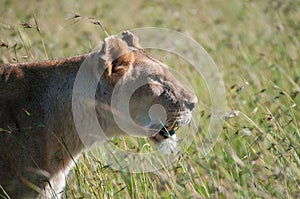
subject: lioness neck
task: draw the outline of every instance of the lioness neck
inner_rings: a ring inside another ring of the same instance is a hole
[[[76,132],[73,120],[72,111],[72,91],[77,72],[85,58],[90,54],[86,54],[62,60],[56,60],[28,63],[0,65],[0,127],[6,131],[0,133],[0,151],[7,151],[7,154],[21,154],[17,157],[8,157],[0,153],[0,167],[4,168],[0,172],[1,176],[7,176],[0,179],[0,184],[8,188],[8,194],[12,190],[33,191],[23,183],[24,179],[29,181],[42,188],[46,177],[50,182],[55,190],[62,190],[64,183],[64,178],[74,163],[74,160],[84,147]],[[23,193],[14,192],[16,198]],[[9,165],[10,161],[14,164]],[[1,166],[4,163],[5,167]]]

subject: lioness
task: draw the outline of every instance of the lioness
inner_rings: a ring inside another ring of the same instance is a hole
[[[188,123],[191,118],[191,112],[197,102],[196,96],[190,91],[182,86],[179,81],[172,76],[167,66],[146,54],[139,46],[137,37],[128,31],[122,32],[122,38],[111,36],[105,39],[101,50],[87,54],[73,57],[62,60],[53,60],[38,62],[0,65],[0,192],[2,196],[7,194],[12,198],[53,198],[60,197],[65,185],[65,178],[84,146],[75,128],[72,112],[72,92],[77,73],[85,59],[92,58],[97,60],[95,68],[104,69],[105,73],[100,78],[94,99],[99,102],[95,108],[99,122],[104,130],[107,138],[124,134],[113,120],[110,114],[112,91],[117,83],[124,84],[135,81],[139,76],[144,75],[148,84],[138,88],[131,97],[130,114],[137,124],[147,126],[143,121],[147,121],[149,108],[155,104],[161,104],[167,111],[167,118],[161,131],[152,135],[153,140],[159,142],[169,137],[163,133],[172,132],[174,128]]]

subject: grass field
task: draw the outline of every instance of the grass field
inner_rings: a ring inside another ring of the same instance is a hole
[[[0,0],[0,63],[25,62],[48,59],[56,59],[91,51],[102,41],[105,35],[99,27],[91,23],[85,17],[93,17],[101,20],[109,34],[115,34],[127,29],[149,26],[174,29],[192,37],[204,47],[215,61],[223,77],[226,89],[227,105],[226,109],[228,113],[235,110],[238,114],[225,121],[223,130],[212,151],[203,158],[198,149],[208,126],[210,114],[209,109],[210,99],[203,80],[198,80],[198,86],[194,86],[194,90],[198,94],[201,124],[198,129],[198,137],[171,168],[151,173],[127,173],[111,169],[104,160],[100,159],[88,151],[83,154],[68,180],[65,198],[300,198],[300,53],[300,0],[272,0],[260,1],[256,0],[240,1],[236,0],[220,1],[212,0],[164,1],[160,0],[150,1],[54,1],[32,1]],[[180,68],[184,64],[178,57],[152,52],[169,65]],[[121,147],[137,148],[139,143],[129,139],[116,138],[112,141]],[[76,12],[82,17],[71,19]],[[186,69],[187,77],[193,74]]]

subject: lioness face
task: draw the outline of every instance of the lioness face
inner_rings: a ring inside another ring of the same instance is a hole
[[[104,48],[102,49],[105,53],[106,64],[108,65],[107,72],[108,77],[113,85],[119,86],[123,90],[128,88],[131,93],[131,87],[134,91],[130,97],[129,106],[130,117],[135,124],[148,130],[144,131],[142,136],[152,137],[154,141],[161,142],[174,134],[174,129],[190,122],[192,116],[191,113],[197,102],[196,96],[189,90],[182,85],[172,74],[169,70],[168,66],[153,58],[148,55],[140,48],[136,37],[131,32],[123,32],[123,38],[110,37],[105,40]],[[125,120],[129,118],[122,118]]]
[[[131,78],[131,81],[139,81],[140,76],[145,79],[146,84],[138,88],[131,97],[130,104],[131,115],[134,121],[139,125],[147,127],[151,129],[149,134],[153,133],[155,140],[159,141],[161,140],[157,133],[166,138],[169,136],[170,131],[177,127],[179,127],[190,122],[192,116],[191,112],[197,103],[197,98],[192,92],[184,87],[172,74],[169,70],[168,66],[152,58],[142,51],[134,51],[134,53],[138,61],[133,63],[133,68],[127,73],[136,78]]]

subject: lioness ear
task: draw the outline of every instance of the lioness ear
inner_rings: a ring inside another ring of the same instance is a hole
[[[141,48],[139,44],[138,38],[132,33],[129,31],[123,31],[122,34],[123,37],[121,38],[129,45],[127,46],[134,47],[139,49]]]
[[[107,67],[107,72],[109,77],[113,77],[115,79],[120,77],[131,67],[134,60],[134,56],[132,52],[129,51],[127,43],[125,42],[121,39],[115,36],[110,36],[105,39],[102,51],[104,53],[104,57],[103,57],[106,63]]]

